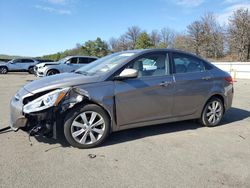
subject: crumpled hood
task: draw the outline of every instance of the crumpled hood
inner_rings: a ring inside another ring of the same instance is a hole
[[[64,74],[59,74],[42,78],[31,82],[24,86],[24,89],[33,94],[55,89],[67,87],[70,87],[78,85],[90,83],[97,82],[100,80],[100,77],[90,76],[92,77],[74,73],[62,73]]]

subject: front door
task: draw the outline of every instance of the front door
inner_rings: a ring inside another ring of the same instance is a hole
[[[22,70],[23,68],[22,60],[20,59],[14,59],[14,60],[10,62],[8,67],[10,71]]]
[[[168,57],[166,53],[154,53],[140,57],[136,60],[130,63],[127,68],[133,68],[138,70],[139,74],[138,78],[131,79],[120,81],[115,81],[115,98],[116,108],[117,122],[119,126],[124,126],[129,124],[142,122],[146,121],[163,119],[171,117],[172,113],[173,101],[173,93],[174,89],[173,82],[173,77],[169,73],[169,64]]]

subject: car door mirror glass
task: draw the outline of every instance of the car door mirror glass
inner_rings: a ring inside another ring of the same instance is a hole
[[[116,80],[120,80],[132,78],[137,78],[138,76],[138,70],[129,68],[125,69],[120,73],[120,75],[115,77]]]

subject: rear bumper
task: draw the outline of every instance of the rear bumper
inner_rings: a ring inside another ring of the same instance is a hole
[[[225,111],[226,111],[232,107],[234,93],[234,89],[232,84],[229,88],[228,86],[228,89],[226,93],[225,102],[224,100],[225,105],[224,103],[225,107]]]

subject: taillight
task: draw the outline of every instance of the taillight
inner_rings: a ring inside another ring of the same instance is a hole
[[[228,76],[224,78],[228,83],[233,84],[233,80],[231,76]]]

